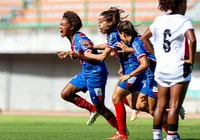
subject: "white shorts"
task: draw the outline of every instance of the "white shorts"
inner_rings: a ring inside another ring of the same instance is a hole
[[[155,81],[159,84],[164,87],[170,87],[178,83],[182,82],[191,81],[191,74],[189,74],[186,78],[180,77],[182,78],[172,80],[168,81],[170,80],[165,80],[155,76]]]

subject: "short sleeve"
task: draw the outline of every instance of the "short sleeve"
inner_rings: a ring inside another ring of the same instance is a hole
[[[185,34],[186,31],[190,29],[194,29],[194,28],[190,19],[188,19],[183,23],[181,31],[183,35],[184,34]]]
[[[83,45],[80,43],[80,49],[79,50],[83,53],[89,51],[91,51],[91,49],[86,46],[88,45]],[[86,39],[86,41],[88,41],[90,44],[90,42],[93,43],[91,41]],[[83,39],[79,42],[81,42],[85,40],[85,39]]]
[[[107,39],[107,47],[114,49],[115,47],[116,42],[117,44],[118,38],[117,40],[117,35],[113,33],[114,34],[109,35]]]
[[[134,53],[137,58],[138,61],[140,58],[141,57],[145,55],[146,55],[144,48],[145,47],[141,45],[144,45],[137,42],[135,40],[132,45],[133,50],[134,48]]]

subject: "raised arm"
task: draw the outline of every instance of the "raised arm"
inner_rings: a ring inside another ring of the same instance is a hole
[[[152,45],[150,41],[150,39],[152,36],[152,34],[149,28],[148,28],[142,36],[141,39],[144,44],[148,50],[149,51],[154,55],[154,50]]]

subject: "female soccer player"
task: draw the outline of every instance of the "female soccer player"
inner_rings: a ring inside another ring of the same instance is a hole
[[[117,8],[115,8],[111,7],[110,9],[101,13],[99,18],[98,21],[99,28],[102,34],[107,34],[107,46],[104,50],[102,54],[97,54],[85,53],[86,56],[97,60],[105,60],[113,50],[116,53],[120,63],[123,70],[123,75],[128,76],[127,80],[123,81],[123,79],[119,79],[121,80],[115,88],[113,95],[113,103],[115,108],[117,121],[119,129],[118,133],[115,134],[112,138],[108,138],[108,140],[124,140],[128,139],[126,124],[126,111],[123,102],[122,102],[125,97],[129,94],[133,92],[140,91],[143,86],[143,84],[141,81],[145,78],[145,74],[144,71],[148,66],[146,55],[140,47],[135,48],[136,52],[127,54],[123,53],[119,53],[120,48],[116,46],[117,42],[121,41],[119,34],[117,30],[117,25],[121,20],[120,13],[124,11]],[[137,46],[137,38],[138,34],[134,29],[134,32],[132,32],[133,36],[132,40],[131,40],[130,44],[135,47]]]
[[[165,109],[169,101],[170,109],[168,116],[168,131],[167,140],[179,140],[180,138],[178,134],[178,114],[184,100],[189,83],[191,79],[192,65],[193,67],[196,48],[196,39],[193,26],[190,19],[184,16],[186,12],[187,6],[187,0],[159,0],[159,4],[158,8],[162,11],[168,12],[167,14],[160,16],[156,17],[154,21],[150,27],[144,34],[141,38],[145,45],[150,51],[156,55],[157,63],[155,73],[155,79],[158,84],[157,104],[156,109],[154,113],[153,126],[153,140],[162,140],[162,120]],[[150,44],[149,38],[153,37],[152,38],[153,48]]]
[[[141,90],[139,95],[138,96],[137,102],[136,106],[138,110],[144,111],[150,113],[153,117],[153,113],[155,109],[156,101],[157,88],[157,84],[154,80],[154,72],[156,63],[156,59],[155,58],[150,52],[146,51],[145,47],[141,44],[143,44],[141,40],[138,37],[137,40],[137,44],[136,48],[141,47],[145,53],[148,59],[149,66],[145,71],[146,77],[147,75],[147,79],[145,82],[145,87]],[[134,53],[134,51],[135,51],[131,45],[130,45],[133,34],[131,33],[135,31],[133,24],[129,21],[123,21],[118,24],[118,30],[120,37],[122,40],[122,42],[118,42],[117,45],[118,47],[122,48],[122,51],[126,53]]]
[[[98,112],[93,114],[90,118],[87,123],[87,125],[91,125],[95,120],[98,115],[99,114],[100,114],[107,120],[110,125],[114,127],[118,130],[118,127],[115,115],[107,108],[105,107],[104,103],[105,93],[105,89],[107,78],[108,72],[105,63],[102,61],[97,61],[90,58],[85,57],[84,55],[85,53],[98,54],[97,50],[94,50],[87,48],[87,46],[81,44],[82,40],[86,40],[91,43],[92,43],[88,37],[84,34],[80,32],[79,31],[82,26],[82,22],[80,18],[76,13],[71,11],[66,11],[63,15],[62,19],[60,23],[60,33],[62,38],[67,37],[71,44],[71,47],[72,51],[68,52],[58,52],[58,56],[61,58],[70,57],[73,59],[80,59],[80,61],[82,65],[82,71],[75,76],[66,86],[63,90],[61,94],[61,97],[65,100],[75,104],[76,105],[82,108],[84,108],[90,111],[91,112]],[[89,91],[91,100],[94,105],[95,106],[92,105],[84,99],[77,95],[76,93],[80,91],[86,92],[87,90]]]

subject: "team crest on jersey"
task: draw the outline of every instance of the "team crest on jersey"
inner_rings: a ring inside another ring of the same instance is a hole
[[[80,42],[78,43],[82,44],[82,42],[86,42],[90,43],[89,40],[83,39],[78,41]],[[87,50],[88,49],[87,44],[85,45],[81,45],[81,47],[83,50]]]
[[[82,46],[83,50],[86,50],[88,48],[86,47],[88,46],[84,45]]]

